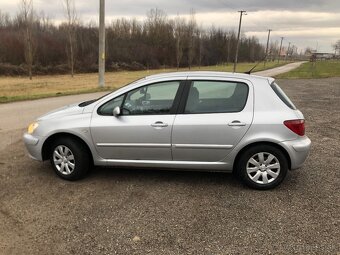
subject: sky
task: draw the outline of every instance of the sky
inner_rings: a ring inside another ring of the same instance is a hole
[[[333,52],[332,45],[338,40],[340,40],[340,0],[118,0],[106,0],[106,22],[118,17],[124,17],[128,18],[135,17],[139,20],[143,20],[150,9],[157,8],[165,11],[170,18],[179,15],[187,17],[192,9],[195,11],[197,23],[204,28],[208,28],[212,26],[238,30],[239,15],[238,10],[247,10],[247,15],[243,17],[242,24],[242,32],[248,36],[254,35],[258,37],[261,43],[265,44],[267,39],[267,30],[272,28],[271,38],[271,42],[280,41],[280,37],[284,37],[283,45],[287,47],[289,42],[298,47],[298,51],[303,50],[307,47],[316,49],[320,52]],[[43,12],[51,18],[54,22],[59,23],[65,18],[62,0],[33,0],[34,4],[34,8],[37,13]],[[98,23],[98,18],[99,0],[75,0],[77,12],[82,21],[85,23],[92,21]],[[0,0],[0,11],[14,15],[18,12],[18,8],[20,0]]]

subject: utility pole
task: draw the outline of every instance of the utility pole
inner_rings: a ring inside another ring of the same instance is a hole
[[[288,48],[286,54],[286,55],[285,59],[286,61],[289,54],[291,42],[289,42]]]
[[[270,29],[268,29],[268,33],[267,42],[266,50],[264,64],[264,68],[266,65],[266,63],[268,55],[269,44],[270,34],[272,30]]]
[[[235,58],[234,63],[233,72],[237,71],[236,70],[236,67],[238,59],[239,42],[240,36],[241,26],[242,20],[242,16],[245,15],[246,15],[246,11],[242,10],[237,12],[240,12],[240,16],[239,25],[238,34],[236,48]]]
[[[282,44],[284,37],[281,37],[281,41],[279,50],[278,59],[278,64],[280,61],[281,52],[282,48]]]
[[[99,57],[98,61],[99,81],[99,87],[104,87],[105,83],[104,77],[105,69],[105,0],[100,0],[100,5],[99,27]]]

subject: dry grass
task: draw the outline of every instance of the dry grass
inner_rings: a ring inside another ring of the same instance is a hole
[[[27,77],[0,77],[0,103],[4,103],[14,101],[25,100],[56,96],[94,92],[104,90],[114,90],[130,82],[149,75],[164,72],[176,71],[176,69],[157,69],[159,70],[107,72],[105,78],[106,87],[102,89],[98,88],[98,76],[96,73],[86,74],[76,74],[73,79],[68,75],[38,76],[33,77],[33,80],[29,80]],[[220,71],[232,71],[232,65],[227,66],[223,66],[211,66],[199,68],[197,67],[191,69],[193,70]],[[254,66],[254,63],[243,63],[238,65],[237,72],[243,72],[249,70]],[[278,66],[276,62],[267,63],[267,69]],[[263,69],[263,65],[259,65],[256,71]],[[186,68],[179,71],[184,71],[189,70]],[[282,61],[280,65],[284,64]]]

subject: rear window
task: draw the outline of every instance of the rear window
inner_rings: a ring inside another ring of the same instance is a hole
[[[296,108],[294,104],[292,102],[280,87],[279,87],[274,81],[271,85],[272,88],[279,98],[290,108],[294,110],[296,110]]]

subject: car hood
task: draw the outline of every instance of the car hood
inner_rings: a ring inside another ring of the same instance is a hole
[[[79,103],[75,104],[73,104],[62,107],[49,112],[39,117],[38,120],[39,121],[56,118],[58,118],[71,115],[82,114],[82,113],[84,109],[83,107],[79,107]]]

